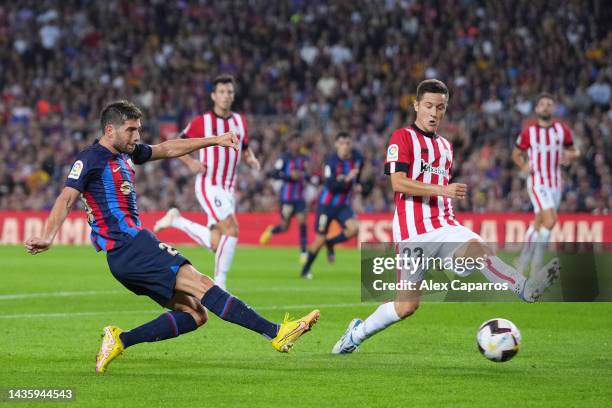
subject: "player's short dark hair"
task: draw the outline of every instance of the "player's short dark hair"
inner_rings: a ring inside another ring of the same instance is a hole
[[[420,101],[425,93],[435,93],[447,95],[447,101],[449,97],[449,92],[448,88],[442,81],[435,79],[428,79],[421,82],[417,87],[417,91],[416,100]]]
[[[131,120],[140,119],[142,116],[142,111],[134,104],[126,100],[120,100],[109,103],[102,111],[100,118],[100,123],[103,132],[108,123],[118,127],[122,125],[127,120]]]
[[[554,102],[555,102],[555,98],[554,97],[551,93],[546,92],[542,92],[538,94],[536,98],[536,104],[539,103],[540,100],[546,98],[546,99],[550,99]]]
[[[229,84],[231,83],[235,88],[236,86],[236,81],[233,75],[229,74],[222,74],[220,75],[219,75],[213,79],[213,92],[215,91],[218,84]]]
[[[346,138],[350,139],[351,137],[351,135],[346,131],[340,131],[340,132],[336,134],[335,138],[336,142],[337,140]]]

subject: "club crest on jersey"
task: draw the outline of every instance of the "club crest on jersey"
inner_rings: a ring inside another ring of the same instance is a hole
[[[131,159],[129,157],[127,160],[127,164],[128,164],[132,171],[135,171],[135,167]]]
[[[421,173],[428,172],[446,177],[448,177],[449,173],[446,169],[442,168],[434,167],[429,163],[428,163],[423,160],[421,160]]]
[[[133,190],[133,188],[132,184],[128,181],[123,181],[120,187],[120,191],[125,195],[129,195]]]
[[[387,154],[387,160],[388,162],[393,161],[397,161],[399,156],[399,148],[397,144],[392,144],[388,147]]]
[[[74,179],[78,179],[79,178],[83,168],[83,163],[81,160],[77,160],[73,165],[70,172],[68,176],[68,178]]]

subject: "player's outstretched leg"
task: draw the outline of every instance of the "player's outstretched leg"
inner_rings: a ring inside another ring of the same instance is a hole
[[[325,236],[321,234],[317,234],[314,240],[311,244],[309,248],[308,247],[307,259],[302,268],[301,277],[307,279],[312,279],[311,267],[318,254],[319,251],[326,241]]]
[[[455,256],[472,258],[485,257],[485,266],[481,271],[486,278],[491,282],[505,284],[523,300],[529,302],[535,302],[554,282],[559,277],[560,265],[559,261],[555,259],[533,274],[527,279],[514,268],[506,263],[494,254],[493,250],[478,240],[470,240],[455,252]]]
[[[293,345],[304,333],[308,332],[317,321],[320,314],[318,310],[314,310],[302,318],[295,320],[290,320],[287,315],[281,324],[274,323],[264,318],[239,299],[233,296],[218,286],[208,277],[199,273],[194,267],[186,263],[178,270],[175,291],[188,293],[200,299],[203,306],[223,320],[236,324],[260,334],[270,341],[273,347],[279,352],[288,352]]]
[[[307,250],[307,225],[305,221],[305,220],[299,224],[299,228],[300,250],[300,264],[303,265],[306,263],[308,257]]]
[[[154,232],[158,232],[164,229],[171,228],[171,227],[176,228],[184,232],[192,238],[195,242],[208,249],[212,249],[211,238],[211,230],[205,226],[192,221],[186,218],[182,217],[178,209],[176,208],[171,208],[162,218],[157,221],[154,227]]]

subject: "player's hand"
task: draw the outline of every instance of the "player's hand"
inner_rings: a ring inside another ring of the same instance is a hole
[[[352,168],[354,169],[350,170],[346,177],[346,181],[350,181],[354,179],[358,174],[359,173],[359,169],[357,168]]]
[[[531,175],[531,167],[529,163],[527,162],[522,166],[521,171],[522,172],[529,175],[530,173]]]
[[[460,183],[453,183],[444,187],[444,196],[452,198],[461,199],[465,198],[467,193],[467,185]]]
[[[234,132],[228,132],[218,136],[219,140],[218,141],[218,145],[220,146],[233,148],[234,150],[238,150],[239,146],[239,142],[238,138]]]
[[[258,171],[262,168],[261,167],[259,160],[255,157],[251,155],[250,155],[247,161],[247,163],[250,167],[256,171]]]
[[[200,161],[194,160],[190,160],[187,164],[187,165],[189,169],[193,174],[197,174],[205,172],[206,168],[205,164],[201,163]]]
[[[51,240],[47,240],[35,237],[34,237],[27,240],[24,244],[26,248],[27,252],[33,255],[46,251],[50,248],[52,244]]]

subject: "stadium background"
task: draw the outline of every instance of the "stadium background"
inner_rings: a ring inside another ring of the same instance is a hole
[[[340,129],[349,129],[366,157],[363,194],[353,201],[359,213],[392,211],[392,193],[380,166],[391,130],[411,121],[411,103],[417,82],[434,76],[447,82],[452,90],[449,112],[441,133],[453,142],[455,153],[454,177],[470,186],[469,199],[455,204],[459,210],[477,212],[530,211],[530,201],[509,155],[522,124],[531,118],[534,95],[544,90],[553,92],[558,99],[555,116],[569,125],[584,156],[567,169],[561,211],[607,214],[612,206],[612,136],[611,85],[612,34],[607,27],[611,12],[602,1],[500,2],[457,1],[424,2],[416,1],[347,2],[296,1],[270,2],[257,0],[216,2],[120,2],[61,1],[3,2],[0,8],[0,210],[49,210],[77,152],[99,135],[97,114],[104,103],[115,98],[129,98],[144,109],[144,141],[154,143],[182,129],[190,118],[210,107],[209,95],[212,77],[224,71],[236,75],[239,85],[235,110],[248,114],[251,143],[264,168],[259,174],[241,170],[237,191],[238,212],[274,211],[277,201],[273,185],[265,177],[283,148],[288,135],[299,132],[312,159],[314,172],[320,174],[322,160],[332,147],[332,136]],[[199,211],[193,192],[193,176],[176,160],[143,167],[137,178],[140,211],[165,210],[174,204],[183,210]],[[308,197],[314,197],[317,186],[311,185]]]

